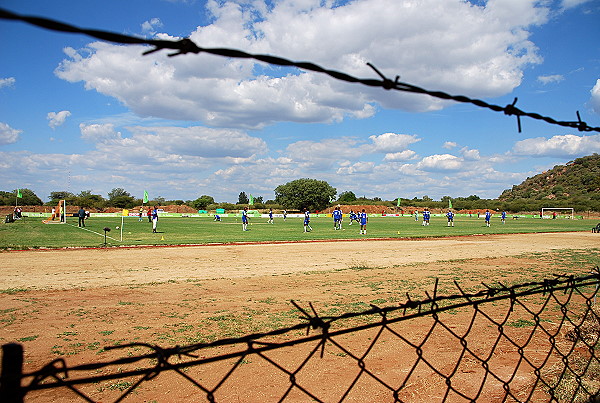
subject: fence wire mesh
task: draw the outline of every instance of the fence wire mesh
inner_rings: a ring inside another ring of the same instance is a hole
[[[7,358],[21,345],[4,345],[1,390],[7,401],[21,401],[25,398],[70,399],[85,401],[159,400],[254,401],[391,401],[398,402],[421,401],[557,401],[582,402],[596,400],[600,389],[600,364],[596,350],[600,333],[600,324],[595,302],[600,275],[597,267],[592,274],[585,276],[556,276],[552,279],[509,286],[499,284],[468,293],[455,282],[458,294],[438,295],[437,280],[431,294],[421,301],[408,298],[404,304],[333,316],[321,316],[312,304],[305,308],[292,301],[300,315],[301,323],[274,331],[206,343],[166,348],[143,343],[105,347],[111,353],[128,355],[109,361],[72,365],[63,358],[54,360],[35,372],[20,373],[19,353],[8,363]],[[111,381],[112,388],[102,386]],[[133,354],[146,349],[145,354]]]

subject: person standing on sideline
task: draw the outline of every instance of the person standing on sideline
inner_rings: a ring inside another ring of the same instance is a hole
[[[247,231],[248,230],[247,225],[248,227],[248,209],[249,208],[245,207],[244,208],[242,211],[242,223],[243,231]]]
[[[415,221],[418,222],[419,220],[419,214],[418,210],[415,210],[414,215]]]
[[[283,212],[283,220],[286,221],[287,215],[287,210],[284,209]]]
[[[450,226],[454,227],[454,213],[450,210],[449,209],[446,215],[448,220],[448,225],[450,228]]]
[[[84,207],[80,207],[80,208],[78,211],[78,227],[85,227],[85,225],[86,211],[82,208]]]
[[[148,207],[147,212],[148,222],[151,223],[152,223],[152,208],[150,207]]]
[[[138,222],[142,222],[143,220],[143,215],[144,211],[143,207],[140,207],[139,212],[138,214],[139,218]]]
[[[270,207],[269,214],[269,218],[268,223],[273,224],[274,224],[273,213],[272,207],[271,209]]]
[[[157,229],[158,215],[158,211],[157,206],[154,206],[153,210],[152,208],[151,217],[153,230],[153,234],[157,232],[156,227]]]
[[[487,227],[490,227],[491,214],[489,210],[486,210],[485,217],[485,222]]]
[[[360,234],[365,234],[366,236],[367,230],[366,231],[368,220],[368,216],[364,209],[362,209],[362,211],[360,214]]]
[[[312,227],[310,225],[310,213],[305,207],[304,212],[304,232],[307,232],[312,231]]]
[[[502,224],[505,224],[506,220],[506,211],[503,211],[501,214],[501,220]]]

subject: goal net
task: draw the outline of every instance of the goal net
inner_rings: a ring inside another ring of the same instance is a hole
[[[567,216],[567,218],[574,219],[574,209],[572,208],[563,208],[553,207],[549,207],[547,208],[542,208],[541,211],[542,218],[555,218],[559,215],[557,214],[560,213],[564,216]]]
[[[66,200],[59,200],[57,206],[52,209],[52,213],[50,218],[46,220],[43,220],[43,223],[48,224],[59,224],[66,223],[67,217],[66,209],[67,205],[66,204]]]

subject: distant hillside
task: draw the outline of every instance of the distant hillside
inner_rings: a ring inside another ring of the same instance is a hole
[[[512,189],[507,189],[500,195],[499,200],[504,201],[513,201],[521,199],[538,200],[552,200],[556,206],[571,203],[596,205],[600,200],[600,155],[595,153],[569,162],[565,165],[558,165],[547,171],[527,179],[519,185],[515,185]]]

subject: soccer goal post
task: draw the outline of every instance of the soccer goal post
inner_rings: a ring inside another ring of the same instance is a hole
[[[551,212],[555,212],[559,211],[561,212],[566,210],[569,213],[567,218],[574,219],[574,209],[572,208],[565,208],[551,207],[541,208],[541,214],[543,218],[548,218],[545,213],[550,211]]]

